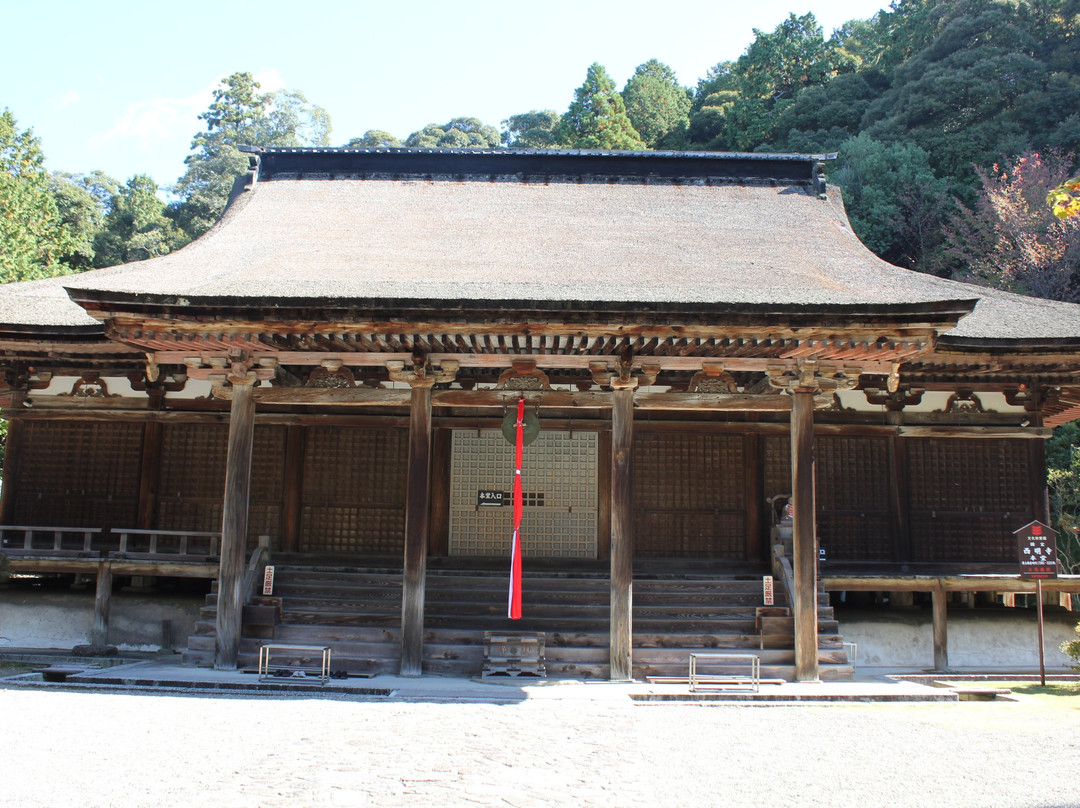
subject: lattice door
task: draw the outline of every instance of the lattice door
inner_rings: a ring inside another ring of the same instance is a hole
[[[522,526],[522,551],[525,556],[595,558],[597,553],[597,458],[598,442],[596,433],[542,430],[536,442],[525,448],[522,475],[525,504]],[[509,556],[512,525],[511,491],[513,487],[514,447],[506,441],[499,430],[458,430],[453,432],[449,551],[451,555]],[[479,491],[501,491],[505,493],[503,507],[479,506]]]
[[[747,536],[745,490],[746,461],[745,438],[740,435],[712,435],[673,433],[645,433],[634,437],[633,495],[635,555],[645,557],[698,557],[744,559],[747,553]]]

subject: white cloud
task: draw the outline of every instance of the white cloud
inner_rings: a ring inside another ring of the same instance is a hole
[[[222,75],[196,92],[182,98],[162,96],[130,104],[116,120],[108,132],[91,134],[90,143],[96,145],[117,141],[135,141],[142,151],[153,151],[165,142],[181,139],[186,143],[204,125],[197,117],[208,108],[213,99],[213,92],[221,86],[221,82],[226,76]],[[254,77],[259,83],[261,92],[270,92],[281,89],[286,85],[276,68],[268,68],[255,73]]]
[[[58,111],[81,101],[81,97],[77,90],[72,89],[65,92],[60,95],[50,98],[49,101],[53,108]]]
[[[213,83],[184,98],[162,96],[129,104],[110,129],[103,133],[94,133],[90,138],[91,144],[98,145],[120,140],[135,141],[143,151],[152,151],[158,143],[180,137],[187,139],[199,128],[198,115],[208,107],[212,99],[212,93],[219,83],[216,79]]]

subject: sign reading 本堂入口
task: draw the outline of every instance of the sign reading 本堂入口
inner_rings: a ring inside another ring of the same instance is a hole
[[[1029,579],[1043,579],[1056,578],[1057,566],[1056,531],[1036,520],[1013,532],[1017,539],[1018,560],[1022,577]]]
[[[478,490],[477,497],[477,505],[483,507],[503,507],[506,496],[504,491],[486,490]]]

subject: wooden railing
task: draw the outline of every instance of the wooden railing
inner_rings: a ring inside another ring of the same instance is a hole
[[[242,590],[245,594],[245,605],[250,603],[253,596],[261,592],[261,587],[264,567],[269,563],[270,553],[270,535],[260,535],[257,547],[253,550],[245,572]]]
[[[0,548],[3,552],[13,555],[55,555],[89,557],[100,556],[101,547],[94,547],[95,539],[103,536],[103,530],[99,528],[48,527],[42,526],[0,526]]]
[[[779,579],[790,601],[794,596],[795,589],[793,569],[790,561],[786,555],[784,545],[778,543],[773,546],[773,553],[772,557],[774,576]]]
[[[0,525],[0,551],[12,557],[54,558],[59,559],[103,559],[107,558],[136,560],[205,561],[216,560],[220,553],[221,534],[217,532],[183,531],[123,528],[109,530],[100,528]]]
[[[169,559],[197,557],[202,560],[217,558],[220,552],[221,532],[181,531],[121,528],[112,530],[113,534],[119,536],[119,548],[110,555],[124,558]]]

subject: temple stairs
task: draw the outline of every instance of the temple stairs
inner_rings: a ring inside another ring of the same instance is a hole
[[[482,671],[484,632],[545,632],[548,677],[608,679],[609,579],[603,572],[526,572],[523,585],[523,619],[513,622],[506,618],[507,572],[429,568],[426,580],[423,672],[477,677]],[[357,673],[397,673],[399,669],[401,570],[277,563],[273,599],[254,598],[255,607],[246,607],[239,662],[244,669],[256,668],[260,644],[330,645],[333,653],[332,668]],[[762,604],[761,577],[669,573],[644,577],[635,572],[633,599],[633,677],[686,677],[690,651],[752,651],[760,655],[762,678],[793,680],[795,661],[791,618],[766,621],[764,649],[755,611]],[[853,671],[825,592],[819,592],[819,663],[822,680],[850,680]],[[211,666],[214,658],[216,593],[211,591],[184,656],[185,664]],[[778,590],[776,602],[784,607],[786,595]]]

